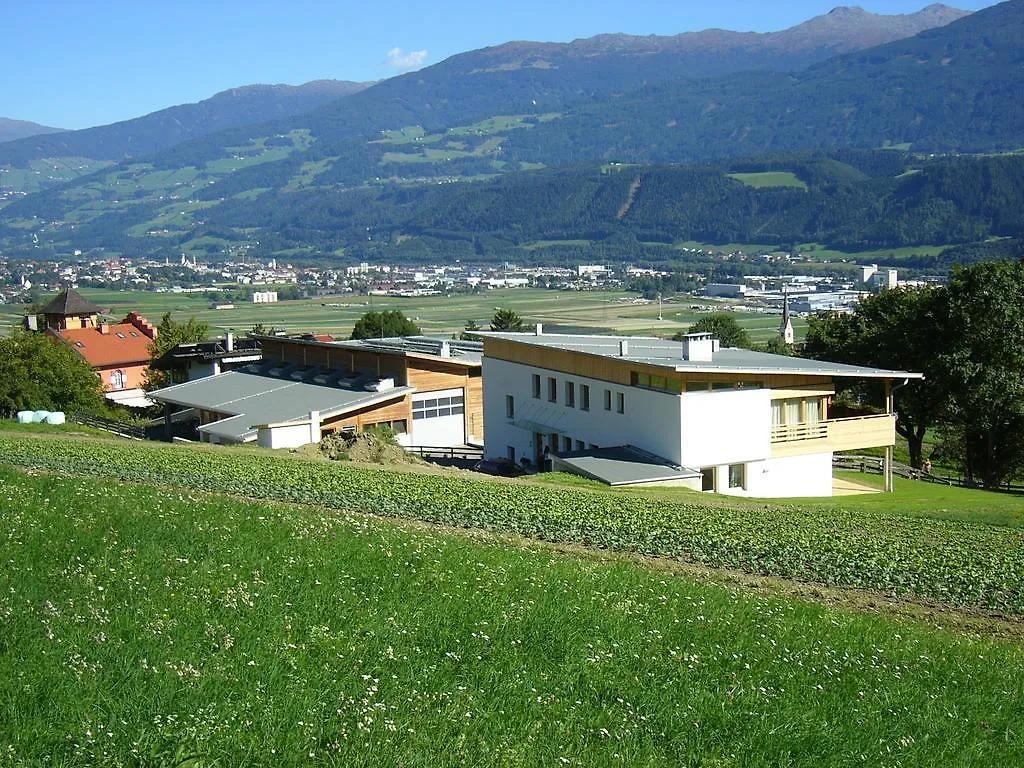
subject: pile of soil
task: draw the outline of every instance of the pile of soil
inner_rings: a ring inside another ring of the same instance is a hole
[[[357,462],[387,465],[419,463],[420,459],[414,455],[407,452],[398,444],[371,432],[368,432],[349,437],[335,435],[324,438],[320,444],[321,451],[331,459],[345,459]]]

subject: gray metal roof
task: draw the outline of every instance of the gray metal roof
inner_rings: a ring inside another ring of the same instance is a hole
[[[619,486],[690,479],[700,477],[700,471],[674,465],[669,461],[629,446],[605,447],[557,455],[552,457],[556,468],[562,468],[606,483],[613,486]]]
[[[481,336],[506,339],[533,346],[566,350],[666,368],[679,372],[697,373],[776,374],[820,375],[857,378],[924,378],[920,373],[872,368],[731,348],[722,348],[715,351],[711,361],[692,361],[685,358],[684,343],[652,337],[547,334],[494,332],[480,332]],[[624,340],[628,341],[628,353],[620,356],[620,342]]]
[[[332,417],[373,404],[394,400],[414,391],[413,387],[397,387],[381,392],[367,391],[362,389],[320,385],[285,378],[237,371],[222,374],[172,386],[148,394],[151,399],[158,402],[231,414],[229,418],[201,426],[201,431],[232,441],[246,441],[257,437],[254,425],[298,421],[308,417],[310,411],[318,411],[322,417]]]

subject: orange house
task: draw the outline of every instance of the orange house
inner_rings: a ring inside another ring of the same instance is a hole
[[[145,397],[143,389],[151,357],[149,347],[157,334],[157,329],[137,312],[132,312],[120,323],[106,323],[98,318],[103,311],[69,288],[45,306],[41,312],[46,316],[46,334],[64,343],[82,357],[96,372],[108,399],[127,405],[144,406],[152,405]]]

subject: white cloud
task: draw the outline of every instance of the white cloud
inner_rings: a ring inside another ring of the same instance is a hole
[[[411,51],[407,53],[403,52],[400,47],[394,47],[387,52],[387,64],[391,67],[402,70],[410,70],[420,68],[424,63],[428,54],[428,50]]]

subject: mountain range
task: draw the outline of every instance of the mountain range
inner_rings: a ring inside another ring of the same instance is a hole
[[[739,194],[741,168],[719,160],[770,154],[773,160],[747,162],[787,173],[813,191],[803,176],[813,156],[851,167],[833,187],[874,194],[891,195],[895,186],[858,166],[890,167],[891,175],[931,173],[921,153],[1004,152],[1024,145],[1024,60],[1018,40],[1024,39],[1024,0],[1013,0],[970,14],[937,5],[903,17],[881,17],[844,7],[783,32],[759,34],[711,30],[668,37],[605,35],[564,44],[515,42],[458,55],[429,68],[365,86],[349,83],[350,92],[307,111],[287,114],[253,108],[236,110],[235,126],[213,133],[217,120],[181,121],[186,128],[143,147],[146,133],[139,121],[1,144],[0,208],[0,249],[23,253],[32,233],[44,248],[101,247],[139,254],[238,248],[335,257],[387,253],[391,247],[430,240],[428,251],[442,256],[445,227],[425,224],[426,209],[447,210],[480,190],[545,199],[544,189],[564,189],[563,179],[637,164],[700,163],[753,206],[793,193],[769,189]],[[688,231],[678,211],[646,198],[658,186],[642,182],[664,173],[651,168],[628,175],[637,211],[659,209],[667,218],[657,226],[659,239]],[[494,238],[511,245],[524,221],[509,222],[505,233],[462,219],[457,228],[461,240]],[[591,225],[583,208],[555,227],[531,233],[572,238]],[[642,231],[630,214],[605,220],[593,231],[601,238]],[[834,227],[816,226],[800,215],[774,236],[801,241],[793,221],[821,236],[840,238]],[[988,226],[931,228],[963,242],[992,232]],[[888,160],[869,159],[886,153],[869,151],[852,165],[835,153],[847,148],[876,151],[889,146]],[[927,229],[909,227],[889,240],[903,244]],[[853,241],[883,242],[861,226]],[[787,169],[780,152],[804,151]],[[76,180],[55,171],[75,163]],[[943,196],[941,183],[920,194]],[[1014,230],[1005,216],[999,232]],[[553,210],[571,213],[552,199]]]
[[[64,131],[66,129],[51,127],[28,121],[0,117],[0,143],[42,134],[50,134]]]

